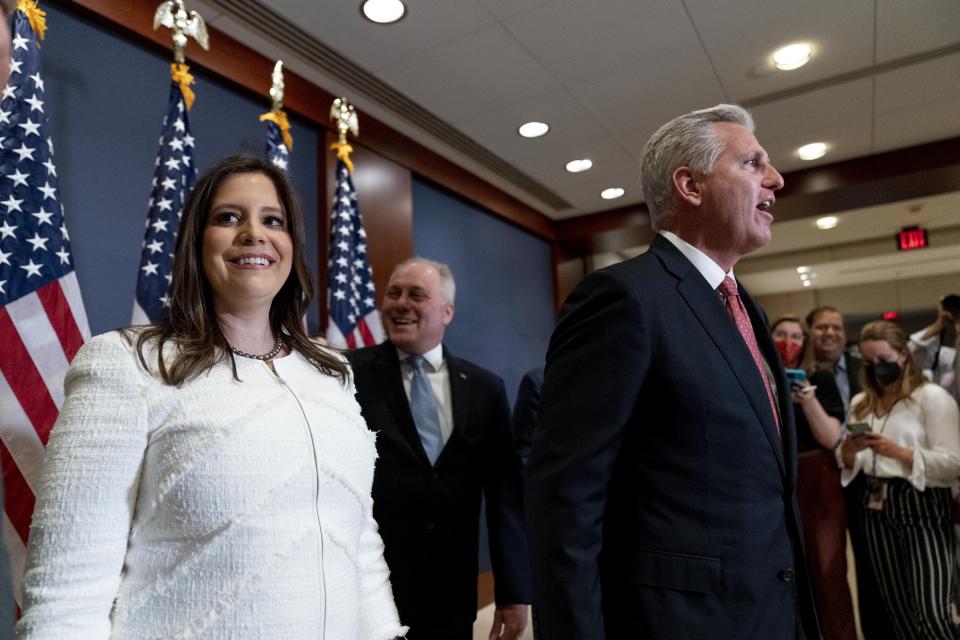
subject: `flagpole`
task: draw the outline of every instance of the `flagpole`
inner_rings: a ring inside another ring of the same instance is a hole
[[[272,84],[268,94],[272,100],[272,107],[270,111],[261,115],[259,121],[267,123],[268,135],[267,134],[266,152],[267,158],[275,165],[282,169],[287,170],[288,166],[289,154],[293,147],[293,138],[291,132],[291,126],[287,115],[283,108],[284,85],[282,60],[278,60],[275,64],[272,76]]]

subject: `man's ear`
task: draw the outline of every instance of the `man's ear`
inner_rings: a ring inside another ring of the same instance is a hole
[[[455,308],[453,303],[446,305],[446,306],[443,312],[443,323],[446,327],[452,320],[454,316]]]
[[[682,199],[691,206],[699,206],[702,202],[702,186],[699,180],[698,175],[690,166],[682,165],[674,170],[672,177],[672,181],[677,194]]]

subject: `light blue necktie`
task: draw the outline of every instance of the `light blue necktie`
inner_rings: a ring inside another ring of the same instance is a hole
[[[429,380],[423,369],[424,359],[421,355],[411,355],[406,360],[412,368],[413,372],[410,390],[410,408],[422,445],[431,465],[435,463],[443,447],[442,435],[440,426],[437,400]]]

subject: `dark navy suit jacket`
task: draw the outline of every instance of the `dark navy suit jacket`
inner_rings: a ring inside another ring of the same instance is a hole
[[[763,315],[740,288],[761,352],[775,375],[782,426],[780,434],[761,377],[745,343],[719,297],[693,265],[666,239],[658,235],[647,254],[589,275],[567,299],[548,351],[540,421],[525,479],[527,516],[534,581],[534,614],[542,638],[579,640],[796,638],[798,609],[803,611],[807,636],[819,638],[805,573],[795,495],[796,443],[788,386]]]
[[[461,628],[475,620],[477,607],[478,539],[481,492],[486,500],[486,512],[497,603],[502,604],[530,603],[529,559],[523,522],[520,468],[511,437],[509,407],[502,379],[488,371],[443,351],[450,379],[453,432],[433,467],[429,463],[416,430],[403,386],[396,347],[387,343],[346,353],[353,368],[358,400],[369,428],[376,432],[378,456],[373,486],[374,512],[383,539],[395,597],[402,622],[410,626],[412,635],[418,629]]]

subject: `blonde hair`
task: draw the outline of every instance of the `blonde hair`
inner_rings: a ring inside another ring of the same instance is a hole
[[[904,355],[905,360],[899,386],[897,400],[908,399],[916,389],[926,383],[922,371],[914,359],[908,347],[908,341],[905,332],[897,325],[891,322],[881,320],[868,323],[862,328],[859,338],[860,343],[867,341],[885,341],[899,353]],[[880,397],[867,375],[866,362],[859,372],[859,382],[864,395],[858,402],[851,407],[851,414],[855,419],[860,420],[871,414],[876,414],[879,406]]]

